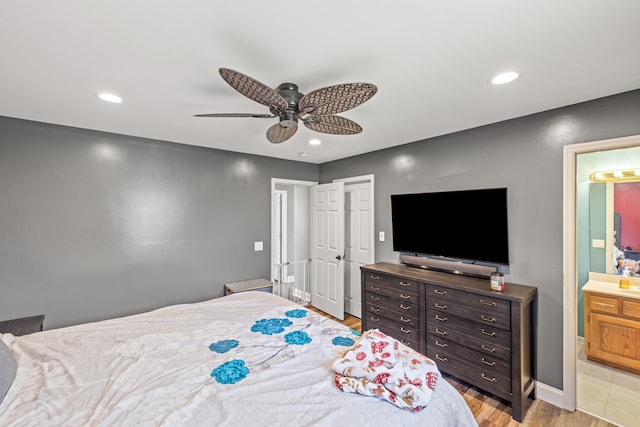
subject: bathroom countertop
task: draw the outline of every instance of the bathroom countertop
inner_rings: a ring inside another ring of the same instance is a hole
[[[581,290],[589,292],[596,292],[616,296],[639,299],[640,301],[640,285],[637,279],[633,277],[631,284],[631,289],[620,289],[618,283],[595,280],[588,280]]]

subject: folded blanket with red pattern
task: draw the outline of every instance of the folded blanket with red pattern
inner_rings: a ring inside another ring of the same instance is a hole
[[[417,352],[395,339],[384,334],[376,329],[363,332],[361,339],[348,349],[342,357],[334,362],[333,367],[336,385],[343,391],[382,398],[401,408],[413,411],[419,411],[425,408],[431,399],[437,381],[440,377],[440,373],[435,363],[427,357]]]

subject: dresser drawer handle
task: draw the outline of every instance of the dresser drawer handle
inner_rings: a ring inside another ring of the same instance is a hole
[[[481,304],[489,306],[496,306],[496,303],[492,301],[489,301],[481,299],[480,302]]]
[[[410,323],[411,321],[411,319],[407,319],[402,316],[401,315],[400,320],[405,323]]]
[[[405,329],[403,326],[402,328],[401,326],[400,331],[406,334],[407,333],[411,333],[411,330],[409,329]]]
[[[436,314],[435,316],[435,320],[441,321],[443,322],[448,320],[448,318],[444,317],[442,317]]]
[[[497,334],[494,332],[488,332],[483,328],[482,327],[481,332],[482,334],[490,336],[491,337],[493,337]]]
[[[490,318],[483,315],[481,315],[481,319],[484,321],[485,321],[493,323],[497,320],[494,318]]]
[[[437,334],[443,336],[447,335],[447,332],[446,331],[442,331],[437,328],[435,330],[436,335]]]
[[[437,289],[434,289],[434,293],[440,295],[447,295],[447,292],[445,291],[441,291]]]
[[[446,357],[441,357],[437,354],[435,355],[436,359],[437,359],[441,361],[446,362],[448,361],[448,358]]]
[[[489,366],[494,367],[496,364],[496,362],[492,361],[488,361],[483,357],[481,360],[483,364],[485,364]]]
[[[400,298],[407,299],[411,299],[411,296],[409,295],[400,294]]]
[[[372,316],[370,316],[370,320],[375,322],[379,322],[381,320],[378,318],[376,318]]]
[[[447,347],[447,345],[445,342],[444,344],[439,342],[440,341],[436,340],[435,343],[438,346],[443,348]]]
[[[410,343],[401,339],[399,339],[400,342],[406,345],[411,345]]]
[[[376,307],[372,307],[371,310],[372,311],[376,313],[379,313],[380,311],[380,309]]]
[[[412,308],[409,306],[405,306],[404,304],[400,304],[400,306],[399,307],[404,310],[408,310]]]
[[[483,343],[482,346],[482,350],[484,350],[492,353],[495,352],[495,348],[490,348],[486,347]]]
[[[400,281],[399,284],[404,287],[408,287],[411,286],[411,283],[404,282]]]
[[[371,294],[370,299],[371,299],[375,301],[379,301],[380,298],[376,296],[372,295]]]
[[[483,379],[488,381],[491,382],[496,382],[496,378],[495,377],[491,378],[488,377],[484,375],[484,373],[481,374],[481,375]]]
[[[437,303],[434,304],[435,308],[442,309],[447,309],[447,306],[445,305],[441,305]]]
[[[370,278],[375,280],[379,280],[381,278],[378,276],[370,275]]]
[[[373,286],[370,288],[375,291],[379,291],[380,289],[379,287]]]

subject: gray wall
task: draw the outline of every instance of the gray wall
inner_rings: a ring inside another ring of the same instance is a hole
[[[0,320],[42,313],[46,314],[45,329],[134,313],[170,304],[208,299],[222,295],[223,283],[259,277],[270,278],[270,177],[318,181],[318,165],[282,160],[0,117]],[[253,241],[263,241],[265,251],[253,252]]]
[[[640,134],[640,89],[622,94],[427,140],[327,163],[320,165],[320,181],[327,182],[342,177],[375,174],[375,232],[384,231],[388,237],[385,242],[376,242],[376,261],[398,262],[398,254],[392,251],[390,204],[390,194],[508,186],[509,232],[511,265],[507,281],[537,286],[539,291],[538,356],[539,381],[562,390],[562,313],[563,309],[562,234],[562,149],[563,145],[631,135]],[[469,215],[475,214],[471,206]]]

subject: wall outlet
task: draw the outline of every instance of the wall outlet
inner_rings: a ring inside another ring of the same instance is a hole
[[[263,249],[263,242],[261,241],[256,241],[258,242],[254,242],[254,251],[262,251]]]
[[[379,234],[379,241],[383,242],[384,240],[385,242],[385,233],[384,231],[380,231]]]
[[[592,242],[592,247],[595,248],[605,248],[605,241],[602,239],[593,239]]]

